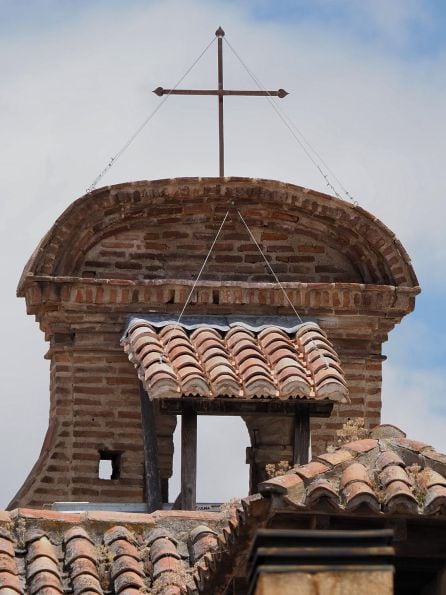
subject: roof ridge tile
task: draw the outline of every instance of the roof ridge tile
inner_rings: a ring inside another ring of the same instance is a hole
[[[348,461],[352,461],[356,453],[352,452],[341,447],[337,449],[332,452],[328,452],[321,455],[316,456],[315,460],[323,463],[324,464],[328,464],[331,469]]]

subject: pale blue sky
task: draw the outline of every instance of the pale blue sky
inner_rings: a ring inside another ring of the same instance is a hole
[[[358,43],[383,48],[390,52],[396,52],[407,59],[418,59],[434,55],[445,50],[446,44],[445,28],[446,18],[446,3],[440,0],[313,0],[226,0],[214,0],[205,4],[212,5],[231,5],[240,9],[249,17],[260,22],[275,23],[285,27],[292,27],[297,24],[323,28],[329,33],[350,37]],[[70,26],[77,20],[81,21],[93,12],[101,11],[105,14],[116,14],[123,13],[161,3],[153,0],[67,0],[0,0],[1,23],[0,28],[2,35],[17,35],[35,32],[42,34],[51,29]],[[388,25],[383,27],[384,18],[388,18]]]
[[[281,1],[127,0],[0,0],[0,114],[2,174],[0,180],[3,212],[0,235],[3,273],[1,323],[6,338],[1,365],[2,415],[0,421],[0,446],[3,453],[18,432],[26,436],[12,460],[0,459],[0,477],[11,477],[0,493],[0,506],[7,503],[36,459],[47,422],[49,377],[42,334],[14,294],[18,277],[31,252],[57,216],[81,193],[159,101],[150,91],[158,85],[172,86],[222,24],[231,42],[263,81],[292,91],[282,105],[364,208],[376,214],[397,234],[411,256],[423,290],[414,313],[395,329],[383,351],[390,357],[384,368],[384,420],[399,425],[417,438],[431,441],[446,453],[446,353],[444,305],[446,301],[445,261],[446,171],[446,3],[439,0],[297,0]],[[215,105],[206,99],[189,102],[173,98],[102,182],[106,184],[133,179],[215,174]],[[227,174],[281,179],[325,191],[324,182],[268,107],[240,100],[227,105]],[[209,53],[187,79],[189,85],[200,86],[215,79],[214,55]],[[227,79],[248,86],[251,82],[227,53]]]

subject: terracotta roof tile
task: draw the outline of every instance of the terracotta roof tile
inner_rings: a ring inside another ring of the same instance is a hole
[[[403,438],[400,430],[393,432],[394,438],[385,426],[384,438],[366,439],[353,441],[318,457],[306,465],[296,467],[289,473],[263,482],[259,487],[260,492],[265,495],[276,494],[283,498],[284,505],[289,502],[300,507],[304,506],[315,510],[326,505],[327,501],[340,510],[353,511],[366,507],[375,514],[446,515],[446,457],[437,452],[434,456],[426,456],[426,453],[436,453],[425,444]],[[304,487],[299,491],[294,489],[293,474],[304,481]],[[414,452],[418,453],[418,461],[414,466]],[[345,452],[352,453],[355,458],[345,456]],[[380,435],[379,428],[372,433],[376,436]]]
[[[14,545],[11,537],[8,538],[4,536],[0,536],[0,554],[5,555],[7,555],[13,558],[15,557]]]
[[[258,332],[250,331],[241,324],[235,325],[226,332],[205,325],[191,332],[180,325],[171,323],[159,329],[143,319],[133,321],[123,342],[124,348],[135,367],[151,398],[164,398],[193,395],[202,397],[273,398],[295,398],[328,399],[340,402],[348,402],[348,392],[343,374],[335,351],[318,325],[314,323],[303,323],[294,334],[288,334],[278,327],[270,326]]]
[[[163,573],[168,571],[177,572],[180,567],[180,563],[177,557],[167,556],[161,558],[154,563],[153,572],[153,576],[155,580]]]
[[[114,589],[115,593],[119,594],[123,591],[130,588],[134,589],[138,592],[146,586],[144,582],[140,576],[136,573],[132,571],[124,572],[118,575],[114,581]]]
[[[407,483],[402,481],[393,481],[385,487],[383,507],[384,511],[401,513],[405,512],[412,513],[416,513],[418,509],[418,502]]]
[[[116,555],[112,565],[111,573],[111,577],[113,581],[114,580],[123,573],[133,573],[141,577],[144,577],[144,572],[143,572],[141,564],[136,560],[134,556],[122,556],[116,557]]]
[[[444,464],[446,464],[446,455],[445,455],[434,450],[429,448],[426,450],[422,450],[422,453],[425,458]]]
[[[189,537],[189,547],[191,554],[191,559],[194,564],[200,560],[205,555],[212,552],[218,547],[217,542],[217,533],[206,526],[202,525],[190,532]]]
[[[392,451],[385,451],[378,457],[376,463],[377,469],[382,470],[391,465],[399,465],[404,467],[404,463],[400,456],[396,452]]]
[[[26,560],[27,581],[29,586],[29,592],[33,595],[41,590],[50,589],[63,593],[63,588],[59,566],[59,562],[57,554],[53,545],[45,534],[40,532],[36,533],[29,533],[27,537],[28,549]]]
[[[285,494],[293,494],[296,502],[299,501],[305,492],[303,480],[295,473],[291,473],[270,479],[260,484],[261,487],[264,493],[271,492]]]
[[[19,578],[15,575],[8,572],[0,572],[0,589],[2,593],[8,591],[6,590],[10,590],[13,592],[23,593],[24,592],[21,586]]]
[[[171,535],[170,531],[163,527],[154,529],[149,535],[147,542],[150,549],[150,558],[152,566],[153,586],[157,592],[167,593],[168,592],[175,593],[176,591],[180,592],[185,585],[180,579],[184,570],[184,566],[181,559],[181,555],[177,548],[177,540]]]
[[[42,534],[42,536],[33,538],[28,540],[29,545],[27,558],[29,563],[33,561],[39,557],[46,557],[48,558],[57,564],[58,560],[58,556],[54,549],[54,547],[46,536]]]
[[[88,592],[102,594],[103,592],[99,580],[99,576],[97,566],[98,563],[96,551],[92,540],[86,531],[82,527],[76,526],[67,531],[64,536],[65,552],[65,557],[64,561],[71,583],[74,595]]]
[[[385,468],[379,475],[380,482],[384,488],[387,488],[392,482],[397,481],[402,482],[409,486],[413,484],[406,472],[402,467],[395,465],[390,465]]]
[[[112,545],[115,541],[119,540],[123,540],[128,542],[134,545],[135,540],[133,535],[130,530],[123,526],[114,526],[104,533],[104,543],[107,545]]]
[[[161,537],[153,542],[150,549],[150,557],[153,564],[163,557],[173,557],[177,559],[181,558],[177,550],[176,544],[166,537]]]
[[[116,559],[120,556],[136,556],[137,560],[139,557],[135,550],[135,546],[131,543],[130,543],[125,539],[120,538],[113,541],[113,547],[110,547],[111,551],[113,551]]]
[[[406,434],[402,430],[396,426],[391,424],[382,424],[379,426],[377,426],[370,431],[370,437],[379,439],[390,438],[405,438]]]
[[[359,482],[364,483],[370,486],[371,484],[370,478],[369,478],[366,467],[360,463],[353,463],[346,467],[342,474],[340,484],[342,488],[344,488],[354,482]]]
[[[439,514],[446,515],[446,487],[443,485],[434,485],[427,490],[425,499],[424,503],[425,511],[429,514]]]
[[[15,556],[15,551],[14,542],[9,530],[2,527],[0,527],[0,591],[3,593],[23,593],[23,589],[18,575],[19,573]]]
[[[10,573],[17,576],[18,572],[16,562],[14,556],[12,556],[5,554],[0,554],[0,573],[2,572],[6,572]]]
[[[150,547],[157,539],[166,538],[170,540],[175,544],[178,543],[172,535],[170,531],[163,527],[157,527],[152,530],[149,534],[147,538],[147,543]],[[179,510],[174,512],[180,512]]]
[[[305,503],[310,507],[325,500],[330,502],[335,508],[339,508],[339,503],[337,487],[329,480],[322,478],[318,478],[310,483],[306,491],[307,495]]]
[[[374,439],[363,439],[352,442],[343,445],[343,449],[344,448],[351,450],[357,453],[365,453],[377,447],[378,441]]]
[[[90,513],[56,513],[47,510],[29,511],[22,509],[5,513],[5,519],[0,520],[0,592],[9,595],[26,592],[32,594],[43,593],[104,594],[135,595],[142,592],[153,592],[159,595],[196,593],[194,582],[199,573],[195,566],[200,564],[204,582],[216,568],[216,557],[226,545],[233,544],[238,530],[238,520],[228,511],[217,513],[194,511],[158,511],[152,515],[98,512],[93,515],[95,521],[91,520]],[[21,552],[17,553],[13,539],[7,527],[11,521],[26,517],[29,529],[25,537],[25,560]],[[120,518],[123,524],[115,524]],[[223,538],[223,528],[227,534]]]
[[[85,558],[91,560],[92,562],[96,562],[96,554],[93,546],[91,542],[87,539],[83,537],[78,537],[70,539],[66,544],[65,555],[65,564],[71,564],[79,558]]]
[[[377,496],[369,484],[359,481],[351,483],[343,489],[343,493],[345,500],[345,508],[348,510],[355,510],[361,506],[366,505],[376,511],[380,511],[380,505]]]
[[[446,478],[441,475],[441,474],[430,468],[425,468],[420,472],[419,479],[419,483],[427,489],[436,486],[446,486]]]
[[[140,589],[145,588],[143,564],[138,550],[136,546],[136,541],[133,533],[123,526],[114,526],[104,534],[104,543],[108,546],[113,557],[110,570],[110,577],[116,593],[120,593],[124,590],[129,588]]]
[[[97,569],[97,563],[87,558],[82,557],[74,561],[70,566],[70,575],[72,580],[77,584],[76,579],[81,579],[85,574],[97,578],[98,574]],[[76,584],[73,589],[76,590]]]
[[[302,478],[308,480],[319,474],[323,473],[329,469],[330,467],[316,460],[304,465],[300,466],[295,469],[296,474]]]
[[[430,450],[431,446],[423,442],[418,441],[405,438],[402,437],[397,440],[397,442],[399,445],[414,451],[416,452],[420,452],[420,453],[426,450]]]
[[[87,593],[91,594],[93,593],[102,594],[103,591],[99,582],[96,578],[92,576],[87,574],[78,576],[73,586],[73,592],[75,595],[79,595],[82,593]]]
[[[257,494],[243,500],[237,508],[220,514],[195,511],[158,511],[151,515],[134,515],[122,513],[69,514],[46,511],[14,511],[7,514],[7,520],[0,521],[0,589],[6,593],[22,593],[26,583],[27,592],[33,595],[41,590],[53,593],[115,593],[131,595],[145,591],[166,595],[178,595],[216,592],[214,578],[236,565],[253,531],[277,512],[330,512],[337,515],[359,513],[368,515],[421,517],[446,519],[446,462],[424,456],[424,451],[416,453],[398,443],[401,436],[394,438],[387,435],[382,439],[354,441],[322,457],[283,475],[263,482],[258,488],[266,495]],[[6,529],[8,520],[21,518],[22,514],[31,528],[25,539],[25,564],[22,552],[16,553],[13,540]]]
[[[40,572],[29,581],[29,593],[33,595],[37,593],[63,593],[63,589],[61,583],[60,578],[52,573],[48,572]]]
[[[334,466],[341,463],[352,460],[353,456],[349,451],[342,449],[338,449],[333,452],[329,452],[324,454],[317,457],[317,460],[321,461],[323,464],[327,464],[330,466]]]

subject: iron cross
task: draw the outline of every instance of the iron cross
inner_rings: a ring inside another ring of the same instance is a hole
[[[280,98],[285,98],[288,94],[285,90],[281,89],[277,91],[258,91],[228,90],[223,88],[223,49],[222,44],[225,33],[220,26],[215,34],[218,42],[217,58],[218,64],[218,89],[212,90],[194,90],[166,89],[159,87],[153,91],[157,96],[170,95],[209,95],[218,96],[219,118],[219,173],[220,177],[224,177],[224,138],[223,115],[223,100],[224,96],[276,96]]]

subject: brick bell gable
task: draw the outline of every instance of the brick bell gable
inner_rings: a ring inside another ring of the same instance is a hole
[[[388,228],[361,208],[317,192],[280,182],[239,178],[186,178],[128,183],[99,189],[75,201],[58,219],[29,260],[19,284],[18,295],[26,299],[28,313],[35,315],[50,345],[47,357],[51,360],[50,425],[39,460],[10,506],[38,506],[58,500],[143,501],[144,470],[138,379],[119,342],[129,316],[151,311],[178,315],[229,204],[235,202],[278,275],[297,311],[320,325],[339,355],[350,395],[350,405],[335,405],[331,418],[312,422],[313,451],[322,452],[346,417],[362,416],[370,427],[380,422],[382,345],[393,326],[412,310],[419,286],[406,251]],[[189,314],[292,315],[288,302],[266,269],[261,257],[235,214],[229,217],[188,308]],[[267,415],[255,418],[256,446],[250,449],[249,460],[261,470],[266,464],[291,457],[292,421],[288,419],[272,421]],[[161,476],[166,483],[172,471],[174,416],[157,416],[157,437]],[[119,454],[119,477],[110,481],[97,478],[100,453]],[[250,433],[255,425],[251,416],[244,417]]]

